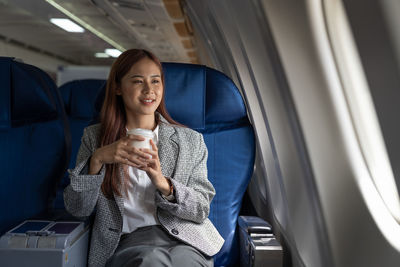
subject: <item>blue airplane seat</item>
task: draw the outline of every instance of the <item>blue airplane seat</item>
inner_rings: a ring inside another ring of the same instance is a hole
[[[69,145],[70,141],[69,128],[61,97],[55,84],[45,72],[33,66],[15,61],[11,58],[0,57],[0,171],[1,175],[0,184],[0,235],[24,220],[51,213],[58,183],[67,169],[70,151]]]
[[[237,222],[243,196],[252,175],[255,156],[255,139],[253,129],[248,119],[246,109],[241,95],[232,80],[222,73],[213,69],[200,65],[173,63],[164,63],[163,67],[165,74],[165,89],[167,109],[172,117],[181,123],[190,127],[202,133],[208,149],[208,177],[216,190],[216,194],[212,202],[209,217],[225,240],[225,243],[221,250],[214,258],[215,266],[227,266],[238,265],[239,259],[239,240],[237,230]]]
[[[239,264],[239,240],[237,228],[237,223],[243,196],[252,175],[255,156],[255,139],[253,129],[248,119],[246,109],[242,98],[236,86],[227,76],[220,72],[201,65],[174,63],[162,63],[165,74],[165,99],[167,108],[172,118],[185,125],[202,133],[208,149],[208,176],[216,190],[216,195],[212,202],[209,217],[224,238],[225,243],[220,252],[215,256],[215,266],[234,266]],[[99,94],[95,105],[96,109],[100,110],[105,95],[103,90]]]
[[[81,142],[81,138],[83,134],[83,129],[89,125],[96,111],[95,112],[94,104],[99,91],[105,86],[106,80],[98,79],[84,79],[80,80],[76,80],[68,82],[59,87],[59,88],[68,118],[71,134],[71,155],[68,168],[73,169],[75,166],[77,153]],[[64,188],[69,184],[69,179],[68,174],[66,171],[57,189],[57,192],[55,204],[55,209],[64,209],[63,192]]]

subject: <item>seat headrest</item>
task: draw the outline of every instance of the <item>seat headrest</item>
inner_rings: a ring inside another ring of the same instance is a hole
[[[206,124],[221,123],[228,123],[238,121],[247,118],[246,108],[241,95],[238,89],[231,79],[221,72],[207,67],[206,84],[207,88],[206,95]]]
[[[95,100],[100,90],[105,86],[106,80],[98,79],[82,79],[68,82],[62,85],[59,89],[62,95],[63,100],[67,114],[71,117],[77,119],[92,119],[95,112],[95,108],[93,104],[93,100]]]
[[[222,123],[229,123],[247,119],[246,109],[241,95],[238,89],[231,79],[221,72],[202,65],[187,64],[179,63],[163,63],[163,69],[165,73],[166,101],[167,109],[173,118],[182,123],[196,130],[204,130],[209,124]]]
[[[206,67],[201,65],[174,63],[164,63],[162,64],[165,77],[165,94],[166,106],[169,113],[175,120],[194,129],[205,129],[205,116],[206,110],[205,106],[206,86]]]
[[[51,94],[51,86],[56,86],[49,82],[49,78],[47,74],[41,70],[33,66],[15,61],[11,58],[7,57],[0,57],[0,82],[2,85],[0,92],[0,129],[7,129],[12,127],[16,127],[37,122],[42,122],[58,118],[57,105]]]

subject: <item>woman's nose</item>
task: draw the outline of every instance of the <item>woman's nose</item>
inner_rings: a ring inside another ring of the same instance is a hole
[[[150,92],[152,89],[151,83],[146,81],[144,82],[143,91],[146,92]]]

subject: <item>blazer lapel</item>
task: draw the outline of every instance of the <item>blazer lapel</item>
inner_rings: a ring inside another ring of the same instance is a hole
[[[179,154],[179,147],[177,138],[174,127],[170,126],[167,122],[161,121],[159,126],[158,143],[158,151],[162,173],[166,177],[171,178],[174,174],[178,156]]]

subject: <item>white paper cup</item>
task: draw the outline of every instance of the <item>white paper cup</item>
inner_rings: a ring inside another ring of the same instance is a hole
[[[127,132],[127,136],[132,135],[136,135],[144,137],[146,139],[143,141],[133,140],[130,144],[131,146],[136,148],[138,149],[142,148],[146,148],[152,150],[151,143],[150,145],[150,140],[155,138],[155,134],[153,131],[145,129],[137,128],[136,129],[132,129],[128,131]]]

